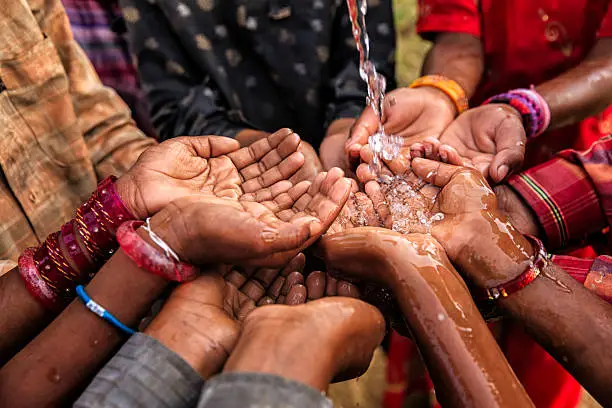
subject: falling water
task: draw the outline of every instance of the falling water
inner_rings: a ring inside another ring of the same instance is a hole
[[[365,18],[367,11],[367,0],[347,0],[348,9],[352,25],[352,32],[359,52],[360,64],[360,76],[366,82],[368,91],[368,103],[379,118],[379,127],[377,132],[369,137],[369,144],[374,153],[374,157],[371,164],[372,170],[378,174],[380,171],[381,157],[386,160],[392,160],[398,155],[402,142],[401,137],[393,135],[387,135],[382,124],[384,96],[385,96],[386,82],[385,77],[377,72],[375,65],[369,59],[369,53],[370,47]]]

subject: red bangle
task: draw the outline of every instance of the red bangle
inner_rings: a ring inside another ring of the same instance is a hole
[[[498,300],[500,297],[504,298],[522,289],[534,281],[541,273],[542,269],[548,265],[549,261],[549,256],[544,247],[543,243],[537,238],[530,235],[524,236],[534,244],[536,252],[530,264],[524,272],[516,278],[504,284],[492,288],[484,289],[476,289],[474,295],[482,300]]]
[[[71,259],[76,266],[81,275],[88,275],[95,270],[95,266],[88,260],[77,240],[73,220],[72,220],[61,226],[61,237]]]
[[[136,232],[136,228],[145,224],[141,221],[129,221],[122,224],[117,231],[117,239],[121,248],[127,256],[135,262],[137,266],[151,273],[172,281],[183,282],[195,279],[197,275],[197,269],[192,265],[175,260],[150,245]]]
[[[27,289],[34,298],[36,299],[47,309],[59,312],[62,310],[63,306],[58,297],[57,293],[41,276],[34,260],[34,255],[36,251],[36,248],[26,248],[18,260],[18,265],[19,271]]]

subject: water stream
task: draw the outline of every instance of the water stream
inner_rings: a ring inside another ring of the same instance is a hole
[[[384,101],[386,86],[386,80],[384,76],[378,73],[375,66],[369,59],[370,44],[366,24],[367,0],[346,0],[352,25],[352,31],[359,54],[359,63],[360,77],[367,83],[368,95],[367,102],[379,118],[379,124],[378,131],[374,134],[370,136],[368,142],[374,153],[374,158],[371,164],[372,169],[376,174],[380,174],[381,159],[392,160],[397,156],[402,145],[402,141],[401,137],[393,135],[386,135],[382,121],[383,115]]]

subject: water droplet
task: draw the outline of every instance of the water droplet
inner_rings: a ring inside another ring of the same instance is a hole
[[[437,317],[439,321],[444,321],[446,317],[445,316],[443,313],[438,313]]]

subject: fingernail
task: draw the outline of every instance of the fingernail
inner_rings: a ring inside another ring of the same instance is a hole
[[[446,163],[448,160],[447,153],[443,151],[440,152],[440,157],[442,161]]]
[[[509,171],[509,167],[506,165],[501,165],[498,169],[499,180],[501,181],[502,180],[507,176]]]

